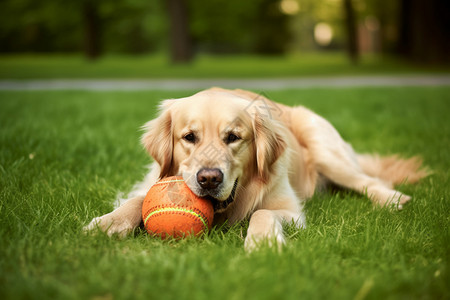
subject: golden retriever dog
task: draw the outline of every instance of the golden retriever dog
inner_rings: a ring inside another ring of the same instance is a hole
[[[415,182],[428,174],[421,167],[421,162],[419,158],[402,159],[396,156],[385,157],[357,154],[328,121],[304,107],[290,107],[273,102],[263,96],[243,90],[227,90],[219,88],[213,88],[182,99],[162,101],[158,118],[145,124],[142,143],[154,161],[148,174],[141,183],[137,184],[127,198],[112,212],[92,220],[84,230],[101,229],[109,235],[118,234],[123,237],[141,224],[141,208],[146,193],[155,182],[166,176],[181,175],[189,187],[197,196],[210,198],[214,205],[216,223],[227,221],[231,224],[249,218],[249,226],[245,240],[245,248],[251,251],[265,241],[271,245],[283,245],[284,239],[282,227],[283,223],[293,224],[299,228],[306,227],[303,204],[320,186],[330,183],[356,191],[367,196],[377,206],[393,206],[399,209],[412,198],[394,189],[393,185],[405,182]]]

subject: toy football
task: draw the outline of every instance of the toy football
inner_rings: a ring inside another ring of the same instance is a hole
[[[201,198],[195,195],[188,187],[181,176],[173,176],[164,178],[153,185],[147,194],[144,201],[142,209],[142,216],[145,228],[151,234],[160,236],[164,239],[168,237],[180,238],[193,235],[195,236],[206,230],[211,228],[214,214],[213,205],[209,200]]]

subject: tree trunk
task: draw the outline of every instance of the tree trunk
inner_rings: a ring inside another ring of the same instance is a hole
[[[93,1],[84,1],[82,8],[83,18],[85,30],[84,37],[84,50],[85,56],[89,59],[93,60],[99,57],[101,53],[101,39],[100,34],[101,30],[100,18],[98,13],[98,9],[96,5]]]
[[[344,0],[344,11],[345,25],[347,36],[347,49],[349,57],[353,64],[357,64],[359,56],[358,45],[358,39],[357,28],[354,9],[353,10],[352,0]]]
[[[401,0],[400,4],[398,52],[403,55],[415,61],[427,63],[444,63],[450,61],[450,9],[448,1],[440,0]]]
[[[409,18],[411,15],[410,9],[411,10],[410,0],[400,0],[399,17],[398,29],[399,35],[398,39],[397,52],[401,55],[408,56],[409,54],[410,43],[410,39],[411,28]]]
[[[192,44],[189,29],[188,15],[187,0],[168,0],[168,9],[170,21],[170,47],[171,59],[173,63],[184,63],[189,62],[192,58]]]

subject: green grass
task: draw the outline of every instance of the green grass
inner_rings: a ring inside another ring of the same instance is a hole
[[[387,57],[373,56],[364,56],[359,65],[355,66],[350,63],[344,53],[306,53],[302,54],[294,54],[284,57],[242,56],[199,56],[192,63],[185,65],[172,65],[166,56],[160,55],[134,56],[106,56],[94,62],[89,62],[80,55],[0,55],[0,79],[21,79],[40,78],[44,79],[59,78],[206,78],[214,77],[231,78],[297,77],[306,76],[341,75],[405,74],[410,73],[450,72],[449,66],[433,66],[413,65],[400,60]]]
[[[193,91],[159,92],[83,92],[79,91],[31,92],[0,92],[0,299],[381,299],[449,299],[450,192],[449,186],[450,146],[450,88],[313,89],[270,92],[268,96],[290,104],[304,104],[329,119],[358,151],[375,151],[385,154],[398,152],[407,155],[420,154],[435,173],[417,185],[404,185],[399,189],[413,196],[412,202],[401,212],[373,209],[368,199],[355,193],[343,191],[318,193],[307,205],[307,229],[299,231],[287,226],[288,242],[281,255],[265,247],[256,253],[248,254],[243,251],[246,222],[230,228],[217,228],[204,238],[179,241],[160,241],[139,230],[124,240],[98,235],[82,235],[81,228],[93,217],[108,212],[117,193],[128,190],[145,172],[143,167],[149,160],[139,144],[139,127],[154,115],[156,102],[164,98],[185,96]]]

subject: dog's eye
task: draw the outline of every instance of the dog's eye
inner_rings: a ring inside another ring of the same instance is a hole
[[[226,143],[229,144],[234,142],[240,139],[240,137],[232,133],[230,133],[226,138]]]
[[[195,143],[196,141],[196,137],[194,133],[189,133],[184,136],[183,137],[184,140],[190,143]]]

